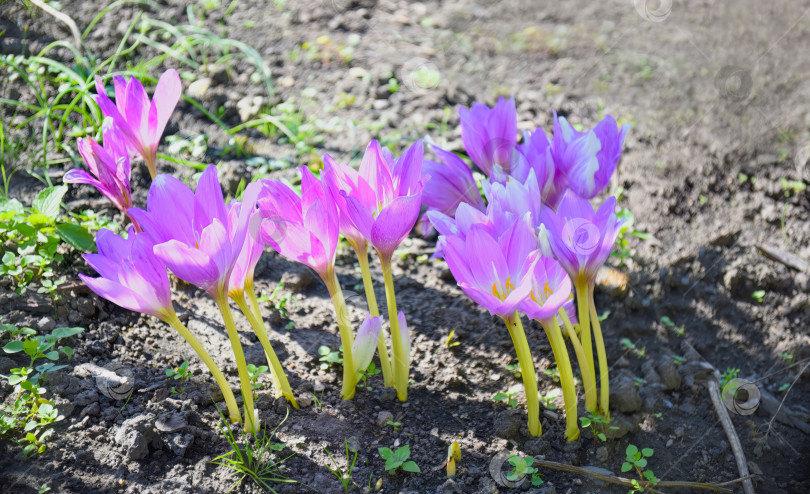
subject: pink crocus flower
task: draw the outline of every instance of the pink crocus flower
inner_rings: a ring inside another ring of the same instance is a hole
[[[606,261],[614,245],[622,225],[614,213],[616,201],[614,196],[607,199],[596,212],[588,201],[569,189],[564,195],[556,212],[548,208],[544,209],[541,219],[547,230],[548,245],[556,258],[565,269],[574,282],[581,280],[587,283],[593,283],[597,271]]]
[[[126,139],[130,150],[140,155],[146,163],[152,178],[156,177],[157,148],[164,130],[180,98],[182,87],[178,73],[173,68],[163,73],[159,79],[151,102],[141,82],[133,76],[128,81],[122,76],[113,76],[116,100],[115,104],[109,99],[100,76],[95,81],[97,93],[95,100],[104,115],[113,119],[115,125]]]
[[[339,219],[340,231],[352,245],[355,249],[361,252],[365,250],[368,242],[361,232],[355,227],[349,215],[345,197],[341,194],[341,190],[349,195],[358,195],[362,180],[358,171],[347,164],[338,163],[327,153],[323,158],[324,168],[321,174],[323,182],[326,186],[330,198],[337,206],[339,213]],[[364,158],[371,156],[368,152]]]
[[[625,123],[620,129],[615,120],[609,114],[591,130],[586,132],[579,132],[563,117],[559,117],[554,111],[554,131],[552,152],[556,166],[561,170],[565,178],[565,185],[585,199],[591,199],[600,193],[608,185],[620,159],[623,141],[631,126]]]
[[[175,178],[167,175],[158,175],[152,183],[147,200],[147,210],[133,208],[128,211],[155,241],[155,253],[178,278],[200,287],[217,300],[227,295],[229,279],[248,235],[249,220],[254,214],[259,185],[251,184],[245,189],[237,220],[233,223],[229,220],[215,165],[211,165],[205,170],[200,178],[195,192]]]
[[[301,166],[302,180],[302,195],[298,195],[288,185],[276,180],[262,181],[263,191],[258,203],[263,220],[260,237],[270,247],[286,258],[305,264],[311,268],[330,286],[332,278],[339,235],[339,214],[335,203],[331,198],[323,183],[314,176],[308,168]]]
[[[378,141],[372,140],[360,165],[357,189],[340,192],[346,199],[346,206],[348,215],[355,227],[377,250],[383,259],[390,260],[394,251],[409,233],[415,224],[420,212],[422,190],[429,177],[422,177],[423,145],[421,140],[416,141],[401,157],[395,160],[388,150],[383,150]]]
[[[452,217],[461,203],[466,203],[481,211],[486,208],[470,168],[455,154],[435,146],[431,146],[434,152],[439,158],[440,162],[425,160],[421,175],[431,177],[426,183],[422,195],[422,204],[426,206],[431,210],[435,210]]]
[[[494,237],[481,225],[473,225],[464,238],[457,236],[446,236],[444,246],[444,257],[460,288],[473,300],[493,314],[503,317],[512,317],[521,303],[530,296],[532,288],[532,269],[538,257],[537,243],[528,214],[521,218],[514,220],[507,230],[499,237]]]
[[[72,169],[67,172],[62,180],[66,183],[91,184],[117,208],[125,214],[132,205],[130,178],[130,161],[123,138],[113,125],[111,120],[105,119],[103,126],[103,146],[91,138],[78,138],[78,149],[89,170]],[[136,230],[140,230],[136,223]]]
[[[262,240],[258,238],[262,219],[258,209],[250,218],[248,226],[248,233],[232,270],[228,285],[229,293],[234,294],[245,291],[246,286],[252,286],[255,268],[264,250],[265,244]],[[241,207],[241,201],[232,200],[227,207],[228,229],[231,236],[235,235],[238,230],[239,215]]]
[[[482,103],[475,102],[470,109],[459,107],[459,115],[462,141],[467,152],[476,165],[488,176],[492,175],[494,165],[499,165],[506,174],[510,173],[511,155],[515,147],[517,136],[517,118],[514,98],[507,99],[501,97],[492,109]]]
[[[96,294],[120,306],[133,311],[150,315],[167,321],[175,315],[171,300],[171,290],[167,273],[163,264],[153,253],[153,240],[145,233],[136,233],[132,227],[126,240],[107,229],[100,229],[96,239],[98,254],[86,254],[82,257],[100,276],[95,278],[79,273],[80,279]]]

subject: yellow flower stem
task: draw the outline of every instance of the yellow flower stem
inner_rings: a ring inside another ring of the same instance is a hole
[[[186,327],[173,312],[172,314],[163,320],[177,331],[185,341],[189,344],[206,366],[218,385],[222,393],[227,406],[231,422],[238,422],[242,420],[233,392],[228,384],[226,379],[221,371],[199,341]]]
[[[365,292],[370,314],[373,318],[380,316],[375,294],[369,266],[368,257],[367,246],[359,247],[350,242],[354,248],[361,270]],[[388,351],[383,333],[381,333],[377,343],[377,349],[380,360],[380,365],[384,382],[384,386],[388,387],[392,386],[392,371]]]
[[[343,347],[343,382],[341,395],[344,400],[349,400],[353,398],[355,393],[358,376],[354,369],[352,353],[353,337],[353,333],[347,307],[343,293],[333,267],[330,270],[326,284],[332,300],[340,333],[341,343]]]
[[[573,441],[578,439],[580,435],[577,419],[577,399],[573,373],[567,349],[559,326],[556,317],[552,317],[550,320],[542,324],[551,344],[553,354],[559,371],[564,400],[566,415],[566,431],[565,436],[568,441]]]
[[[595,376],[595,372],[589,315],[588,285],[584,277],[578,276],[575,282],[576,298],[580,330],[580,339],[584,352],[585,360],[584,364],[589,368],[589,376]],[[595,379],[594,377],[594,381],[589,383],[585,383],[585,400],[586,408],[590,413],[598,414],[597,393]]]
[[[572,324],[564,308],[559,308],[558,313],[562,319],[567,333],[570,339],[582,373],[583,386],[585,387],[586,393],[588,389],[595,389],[595,377],[586,362],[583,348],[577,336],[575,328]]]
[[[393,353],[393,364],[392,368],[393,372],[394,388],[396,389],[398,398],[403,402],[407,400],[408,389],[410,356],[406,355],[398,320],[398,313],[395,295],[393,280],[391,260],[390,256],[384,256],[380,254],[383,273],[391,334]]]
[[[256,295],[255,291],[255,287],[252,279],[248,279],[245,283],[244,290],[248,297],[254,314],[257,318],[262,319],[261,311]]]
[[[254,433],[258,431],[258,422],[254,407],[253,392],[248,372],[244,355],[228,300],[227,294],[221,293],[215,300],[223,318],[237,366],[240,381],[240,385],[243,397],[245,413],[244,431],[250,433]]]
[[[231,294],[231,298],[235,301],[237,305],[248,320],[264,349],[267,361],[270,366],[271,376],[275,389],[289,401],[295,409],[299,408],[292,391],[286,375],[269,339],[263,319],[257,318],[248,304],[243,291]]]
[[[596,348],[599,363],[600,383],[600,403],[602,414],[605,418],[610,418],[609,405],[609,371],[601,326],[596,310],[594,300],[594,285],[590,284],[588,288],[588,297],[592,327],[593,327],[594,341]]]
[[[518,311],[515,314],[504,319],[515,348],[521,371],[527,404],[528,420],[528,427],[529,431],[532,436],[539,436],[543,433],[539,418],[540,410],[536,375],[534,363],[522,323]]]

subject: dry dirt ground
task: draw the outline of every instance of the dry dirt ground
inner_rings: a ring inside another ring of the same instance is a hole
[[[257,269],[259,291],[269,294],[284,279],[277,301],[288,297],[285,313],[267,303],[264,315],[274,329],[272,337],[295,391],[316,401],[290,414],[278,430],[278,441],[286,443],[284,473],[298,484],[273,484],[278,492],[341,492],[342,487],[328,471],[327,447],[342,466],[344,439],[360,447],[352,481],[363,491],[381,479],[383,492],[509,492],[530,489],[528,482],[510,488],[500,474],[505,452],[619,472],[628,443],[655,449],[648,465],[660,479],[721,482],[739,477],[731,449],[706,392],[671,356],[708,361],[718,369],[737,368],[764,393],[755,415],[731,415],[760,492],[795,493],[809,489],[810,379],[779,354],[791,354],[794,363],[810,357],[810,277],[762,253],[768,245],[810,260],[810,194],[785,190],[781,179],[810,181],[810,4],[789,1],[679,2],[607,1],[603,2],[327,0],[276,2],[240,0],[226,16],[226,4],[204,13],[204,25],[216,33],[253,45],[273,75],[274,95],[250,79],[254,68],[242,62],[199,69],[195,78],[211,80],[200,101],[231,125],[240,123],[240,106],[272,106],[292,100],[317,127],[314,155],[327,152],[342,160],[353,159],[372,136],[398,149],[424,135],[449,148],[461,152],[456,106],[514,94],[521,128],[551,128],[553,110],[589,128],[606,113],[632,125],[615,185],[624,187],[620,205],[633,211],[637,227],[652,239],[630,241],[633,257],[615,269],[629,276],[626,291],[603,287],[596,293],[599,311],[611,311],[603,324],[614,377],[641,385],[627,387],[630,412],[615,414],[617,427],[605,444],[586,430],[580,442],[564,443],[562,416],[545,411],[541,439],[527,437],[523,402],[513,411],[491,398],[519,380],[507,369],[515,356],[505,327],[463,296],[441,262],[428,261],[436,240],[413,233],[395,261],[396,293],[413,331],[412,386],[408,403],[398,402],[376,376],[350,403],[339,400],[339,369],[320,369],[317,348],[340,344],[326,289],[305,269],[268,252]],[[218,416],[203,378],[196,376],[182,394],[170,395],[163,369],[189,359],[198,376],[204,375],[191,352],[167,327],[104,302],[76,285],[57,302],[28,293],[17,297],[8,284],[0,288],[1,322],[33,327],[82,326],[71,367],[54,376],[52,386],[66,414],[47,453],[26,462],[13,442],[0,443],[0,491],[21,493],[47,482],[54,492],[198,493],[227,491],[236,478],[208,461],[229,448],[216,428]],[[36,53],[52,40],[68,38],[68,30],[40,12],[6,0],[0,7],[0,52]],[[181,103],[166,133],[185,137],[208,135],[209,161],[222,161],[226,187],[233,193],[240,179],[266,172],[256,162],[210,151],[224,148],[229,137],[189,104]],[[196,289],[178,287],[176,303],[190,327],[223,365],[234,387],[238,379],[214,303]],[[152,6],[124,5],[101,19],[87,39],[95,53],[111,55],[135,15],[187,24],[187,2],[171,0]],[[128,400],[107,398],[74,367],[89,362],[132,371],[137,385]],[[281,169],[271,175],[293,177],[292,167],[313,156],[251,130],[252,153]],[[544,469],[545,483],[532,492],[627,492],[586,477]],[[386,475],[376,448],[407,444],[423,473]],[[361,279],[348,247],[339,252],[339,278],[346,292],[362,293]],[[262,422],[273,428],[284,419],[287,409],[264,389],[258,400]],[[61,6],[83,29],[100,10],[98,2],[63,0]],[[527,327],[538,370],[548,369],[552,354],[539,326]],[[140,427],[148,443],[146,456],[136,459],[115,437]],[[450,441],[458,440],[463,454],[458,476],[448,482],[441,467]],[[90,190],[72,187],[67,208],[106,207]],[[19,174],[10,194],[28,201],[39,183]],[[90,270],[74,252],[59,266],[69,279]],[[144,203],[149,179],[141,167],[133,173],[136,202]],[[261,345],[246,331],[241,336],[249,361],[262,361]],[[552,393],[558,385],[551,376],[539,371],[541,394]],[[363,313],[364,297],[348,294],[356,322]],[[193,170],[162,164],[161,170],[188,178]],[[133,53],[129,64],[155,52],[145,47]],[[0,373],[21,362],[0,356]],[[684,330],[682,335],[661,322],[664,315]],[[375,269],[378,299],[382,300],[381,272]],[[14,85],[2,83],[0,97],[8,97]],[[321,47],[309,57],[302,43]],[[157,427],[171,417],[180,427]],[[458,346],[444,344],[453,329]],[[0,397],[8,397],[12,387],[3,384]],[[402,424],[397,430],[384,422],[389,418]],[[764,289],[761,303],[750,295]],[[190,2],[199,15],[202,2]],[[392,94],[389,79],[400,85]]]

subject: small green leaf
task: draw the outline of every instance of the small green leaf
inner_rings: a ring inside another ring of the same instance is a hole
[[[37,197],[33,202],[32,209],[46,216],[51,219],[54,219],[59,216],[61,200],[69,188],[65,185],[60,185],[47,188],[40,192]]]
[[[54,330],[51,334],[52,338],[59,339],[65,338],[76,335],[84,331],[84,328],[78,327],[73,327],[69,328],[58,328]]]
[[[7,353],[15,353],[19,352],[23,350],[23,342],[21,341],[13,341],[6,344],[3,348],[3,350]]]
[[[631,464],[627,462],[624,462],[621,467],[621,472],[627,472],[631,470],[633,468]]]
[[[647,460],[643,458],[640,459],[636,461],[636,465],[641,468],[643,468],[647,466]]]
[[[51,351],[47,353],[46,352],[45,357],[48,359],[53,361],[58,360],[59,356],[58,351]]]
[[[406,461],[408,462],[403,463],[401,468],[405,471],[417,473],[420,473],[421,471],[417,464],[415,462],[411,461]]]
[[[654,452],[655,451],[651,448],[645,448],[641,450],[642,455],[645,457],[649,457],[653,456]]]
[[[628,458],[634,457],[638,452],[638,448],[634,445],[633,444],[629,444],[626,449],[626,454]]]
[[[78,250],[85,252],[91,252],[95,251],[95,243],[93,235],[83,226],[72,223],[61,223],[56,225],[57,234],[63,241]]]
[[[8,381],[10,385],[14,385],[23,380],[23,376],[17,375],[12,375],[8,377]]]
[[[389,458],[393,457],[393,452],[390,448],[386,448],[382,447],[377,449],[379,453],[382,458],[387,460]]]
[[[603,433],[598,433],[597,436],[602,442],[606,442],[606,435]]]

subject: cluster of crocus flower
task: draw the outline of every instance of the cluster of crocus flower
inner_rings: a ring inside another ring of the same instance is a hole
[[[324,156],[324,169],[320,180],[304,167],[300,168],[302,179],[300,196],[284,183],[277,181],[265,181],[264,186],[268,193],[259,200],[259,209],[265,220],[262,226],[262,240],[286,258],[300,262],[312,268],[324,282],[332,298],[344,351],[344,371],[342,397],[352,399],[359,376],[368,368],[375,347],[379,356],[385,386],[394,386],[400,400],[407,400],[410,360],[410,338],[405,315],[397,310],[391,261],[394,252],[414,226],[419,216],[422,190],[429,177],[422,177],[423,146],[421,140],[415,143],[398,159],[375,140],[368,145],[358,170],[337,162],[328,155]],[[354,339],[344,297],[335,272],[335,256],[340,234],[347,239],[357,256],[361,269],[370,315]],[[392,352],[390,357],[385,336],[380,333],[382,325],[374,291],[368,260],[369,244],[377,251],[383,269]],[[366,349],[362,359],[356,353],[357,349]]]
[[[514,344],[522,372],[529,416],[529,432],[535,436],[541,433],[535,368],[521,321],[521,312],[540,323],[546,332],[559,371],[566,411],[566,437],[572,441],[579,437],[575,383],[562,327],[577,357],[585,390],[586,410],[609,416],[609,378],[603,338],[593,299],[596,271],[608,258],[622,225],[615,215],[615,198],[607,199],[595,213],[589,200],[597,196],[608,184],[620,158],[622,143],[629,126],[618,128],[614,119],[607,115],[592,131],[578,132],[562,117],[554,116],[554,135],[550,142],[541,128],[523,134],[523,142],[517,144],[517,119],[514,101],[501,98],[493,109],[479,103],[460,109],[461,137],[467,153],[487,178],[481,185],[486,201],[482,197],[471,170],[457,155],[433,146],[440,162],[426,161],[423,172],[432,177],[423,194],[423,204],[429,208],[425,217],[439,233],[436,255],[443,256],[461,289],[478,304],[504,320]],[[593,353],[594,345],[598,356],[601,394],[597,401],[596,369]],[[577,304],[577,317],[573,317],[573,296]]]
[[[366,371],[377,351],[386,386],[394,386],[400,399],[406,400],[410,360],[410,338],[405,315],[397,310],[391,264],[394,251],[412,229],[420,213],[422,191],[428,178],[422,176],[423,147],[420,140],[398,158],[374,140],[370,143],[358,170],[324,156],[325,169],[319,179],[308,168],[301,168],[301,194],[280,181],[263,180],[247,185],[240,200],[226,204],[215,167],[210,165],[202,173],[194,190],[170,175],[155,173],[158,142],[180,96],[180,80],[172,69],[160,77],[151,101],[137,78],[114,77],[116,103],[111,102],[99,78],[96,101],[104,114],[103,145],[90,138],[80,140],[78,147],[90,171],[72,169],[65,175],[65,182],[92,184],[133,222],[127,235],[121,237],[105,229],[97,235],[98,254],[84,256],[100,277],[81,276],[84,282],[98,295],[128,309],[155,316],[169,324],[192,346],[220,386],[232,421],[244,421],[246,431],[256,431],[258,427],[251,382],[230,304],[235,302],[263,346],[276,392],[297,407],[288,379],[270,341],[254,289],[253,272],[266,244],[286,258],[308,265],[322,278],[332,298],[344,353],[343,399],[352,399],[361,374]],[[234,396],[224,377],[202,345],[178,319],[173,309],[167,271],[211,295],[222,315],[236,363],[244,405],[244,420],[240,415]],[[335,269],[336,250],[341,233],[357,254],[362,273],[370,312],[355,334]],[[390,356],[376,300],[368,259],[369,244],[378,252],[383,269],[392,351]],[[130,179],[130,153],[142,156],[153,180],[148,193],[146,209],[133,207]]]

